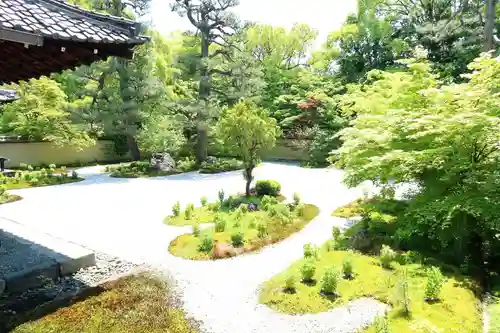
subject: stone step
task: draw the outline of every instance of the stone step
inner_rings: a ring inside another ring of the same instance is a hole
[[[48,282],[56,280],[61,277],[77,272],[79,269],[95,265],[95,257],[94,252],[83,247],[55,237],[37,230],[32,229],[11,220],[0,218],[0,230],[4,232],[4,237],[11,238],[14,247],[7,253],[0,253],[0,280],[0,284],[6,292],[21,292],[28,289],[38,287]],[[18,244],[21,253],[16,253],[16,244]],[[21,263],[16,263],[16,261],[25,261]],[[0,294],[3,292],[0,288]]]

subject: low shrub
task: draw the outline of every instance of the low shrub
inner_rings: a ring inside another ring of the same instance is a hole
[[[375,332],[376,333],[391,333],[389,326],[389,322],[388,315],[386,314],[383,316],[377,316],[374,321],[373,325]]]
[[[339,227],[335,226],[333,226],[332,229],[332,236],[334,240],[338,240],[339,236],[341,235],[341,231]]]
[[[71,174],[71,178],[74,179],[78,179],[78,174],[74,169]]]
[[[270,207],[278,204],[278,200],[274,197],[268,195],[264,195],[261,200],[261,206],[264,211],[268,211]]]
[[[354,271],[352,258],[348,257],[346,257],[343,261],[342,265],[342,269],[344,278],[348,279],[352,279],[354,276]]]
[[[280,194],[281,190],[281,185],[279,182],[272,180],[259,180],[261,181],[257,181],[255,188],[257,195],[260,196],[268,195],[271,196],[276,197]]]
[[[225,200],[225,193],[223,189],[222,189],[218,191],[218,197],[220,202],[223,203]]]
[[[316,271],[315,261],[311,260],[307,260],[302,266],[300,269],[301,273],[302,281],[308,283],[306,282],[310,282],[314,280],[314,275]]]
[[[325,271],[325,272],[322,278],[321,285],[321,292],[328,295],[336,295],[339,281],[339,272],[334,268],[330,268]]]
[[[258,237],[262,239],[266,237],[268,234],[267,225],[263,223],[260,223],[257,225]]]
[[[298,206],[301,202],[300,194],[296,192],[293,195],[293,201],[295,206]]]
[[[32,177],[29,181],[29,183],[33,186],[35,186],[39,184],[39,179],[35,177],[33,179]]]
[[[415,264],[420,264],[422,261],[422,256],[420,253],[413,251],[408,251],[404,252],[401,252],[396,255],[396,259],[395,260],[401,265]]]
[[[303,204],[298,204],[300,205],[296,206],[295,211],[297,215],[297,216],[302,217],[304,216],[305,209],[305,205]]]
[[[438,267],[431,267],[427,272],[427,282],[425,290],[425,295],[426,301],[431,302],[437,301],[440,299],[440,295],[445,278]]]
[[[239,210],[243,213],[247,213],[248,211],[248,204],[244,203],[242,203],[241,205],[240,203]]]
[[[198,251],[201,252],[208,253],[212,250],[213,246],[213,239],[209,236],[208,235],[203,238],[198,247]]]
[[[201,197],[200,202],[203,207],[207,205],[208,201],[207,197],[206,196],[202,196],[204,197]]]
[[[233,247],[238,248],[244,245],[244,234],[240,231],[235,231],[231,236],[231,240]]]
[[[195,237],[199,237],[201,230],[200,232],[200,227],[198,223],[194,225],[193,226],[193,234]]]
[[[313,259],[317,260],[318,258],[318,253],[319,251],[317,247],[311,244],[305,244],[303,247],[304,258],[309,259]]]
[[[409,281],[407,269],[405,268],[400,270],[398,280],[396,285],[396,289],[395,300],[397,305],[400,306],[403,312],[407,317],[411,317],[411,301],[409,287]]]
[[[227,159],[220,158],[214,163],[202,162],[200,169],[200,173],[205,174],[214,174],[224,172],[234,171],[239,170],[243,168],[243,163],[236,159]]]
[[[198,165],[196,160],[188,157],[183,158],[185,159],[180,160],[176,163],[177,165],[177,169],[182,172],[187,172],[196,170]]]
[[[192,219],[194,211],[194,205],[192,203],[188,203],[186,207],[184,213],[186,221]]]
[[[257,227],[256,221],[255,218],[252,218],[249,223],[248,226],[249,229],[256,229]]]
[[[215,225],[215,232],[220,233],[225,231],[226,230],[227,222],[223,215],[217,214],[215,217],[214,221]]]
[[[4,195],[6,192],[6,186],[4,185],[0,185],[0,196]]]
[[[180,215],[181,209],[180,202],[178,201],[172,206],[172,210],[173,216],[178,217]]]
[[[395,261],[396,255],[395,251],[390,248],[389,246],[385,245],[383,245],[381,250],[380,253],[380,258],[381,266],[388,269],[391,268],[391,264],[394,259]]]
[[[288,276],[285,281],[285,288],[284,286],[285,291],[290,292],[294,292],[296,289],[296,277],[292,274]]]

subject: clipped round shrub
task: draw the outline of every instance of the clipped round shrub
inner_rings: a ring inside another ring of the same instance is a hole
[[[71,178],[73,179],[77,179],[78,178],[78,174],[74,169],[71,174]]]
[[[395,260],[396,256],[396,255],[395,251],[390,248],[390,247],[386,245],[382,245],[382,248],[380,252],[380,258],[381,266],[388,269],[391,268],[391,262]]]
[[[207,235],[203,238],[198,246],[198,251],[201,252],[208,253],[212,250],[213,246],[213,238]]]
[[[304,258],[309,259],[318,259],[318,248],[315,246],[309,243],[310,244],[305,244],[303,247]]]
[[[56,169],[57,165],[56,167],[56,164],[50,164],[49,167],[49,169]]]
[[[194,210],[194,205],[191,203],[188,203],[184,212],[185,218],[187,220],[189,220],[193,218]]]
[[[180,215],[181,209],[180,202],[178,201],[172,206],[172,210],[173,216],[178,217]]]
[[[311,260],[307,260],[300,268],[302,280],[304,282],[310,282],[314,280],[314,275],[316,271],[315,261]]]
[[[202,196],[204,197],[201,197],[200,202],[203,207],[207,205],[208,201],[207,197],[206,196]]]
[[[39,184],[39,179],[35,177],[33,179],[32,177],[29,181],[30,184],[34,186],[35,186]]]
[[[279,182],[272,180],[259,180],[261,181],[257,181],[255,188],[256,192],[258,196],[262,196],[267,195],[275,197],[279,195],[281,191],[281,185]]]
[[[225,231],[226,230],[227,222],[225,218],[225,217],[220,214],[217,214],[214,219],[215,227],[215,232],[220,233]]]
[[[233,247],[238,248],[244,245],[244,234],[240,231],[235,231],[231,236],[231,240]]]
[[[292,274],[285,279],[285,283],[284,290],[287,292],[295,292],[296,288],[296,277]]]
[[[425,290],[425,297],[427,302],[434,302],[440,300],[440,295],[445,279],[441,271],[438,267],[431,267],[427,272],[427,284]]]
[[[23,180],[28,182],[33,178],[31,173],[24,173],[23,176]]]
[[[334,268],[333,267],[326,270],[322,278],[321,287],[321,292],[328,295],[336,295],[340,276],[339,272]]]
[[[27,165],[26,169],[31,172],[32,171],[34,170],[33,166],[31,165]]]

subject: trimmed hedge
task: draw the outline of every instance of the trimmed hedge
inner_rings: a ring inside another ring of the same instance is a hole
[[[275,197],[279,195],[281,191],[281,185],[279,182],[272,180],[261,180],[256,182],[255,190],[258,196],[262,196],[266,195],[273,196]]]

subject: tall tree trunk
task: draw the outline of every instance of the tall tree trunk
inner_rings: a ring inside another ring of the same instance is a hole
[[[484,30],[484,39],[483,52],[487,52],[494,49],[495,43],[493,33],[494,35],[494,31],[496,16],[496,6],[497,0],[486,0],[486,18]]]
[[[134,161],[139,161],[141,158],[140,150],[138,146],[138,144],[134,136],[129,134],[127,135],[126,136],[127,140],[127,144],[130,152]]]
[[[197,129],[198,133],[197,138],[196,156],[199,163],[205,161],[207,156],[208,140],[207,117],[209,106],[209,101],[211,90],[211,74],[207,62],[209,58],[209,41],[208,37],[209,31],[201,31],[201,56],[202,54],[200,75],[199,94],[200,109],[198,110],[197,121]]]

